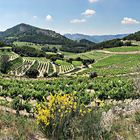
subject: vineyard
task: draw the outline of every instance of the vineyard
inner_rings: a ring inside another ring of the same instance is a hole
[[[64,65],[62,66],[60,66],[60,72],[58,73],[63,74],[68,73],[74,70],[75,69],[73,65],[67,65],[69,66]]]
[[[23,64],[16,69],[14,69],[14,70],[9,72],[9,74],[19,76],[24,76],[27,70],[29,70],[32,65],[33,65],[35,61],[33,61],[23,60]]]
[[[20,65],[18,63],[18,67],[16,66],[12,68],[9,72],[10,75],[20,76],[24,76],[27,70],[28,71],[30,69],[37,69],[39,72],[39,76],[37,77],[43,77],[45,73],[50,74],[55,73],[53,72],[57,72],[59,74],[65,74],[71,72],[75,69],[74,65],[66,63],[69,65],[64,65],[62,64],[58,66],[57,64],[53,64],[53,63],[49,61],[47,62],[33,59],[29,59],[23,58],[23,59]],[[12,56],[10,60],[11,61],[13,61],[19,59],[17,56]]]
[[[44,80],[39,80],[35,81],[31,80],[9,80],[1,79],[0,82],[0,96],[6,97],[15,98],[20,95],[22,95],[23,100],[39,100],[39,101],[43,100],[43,96],[48,96],[50,93],[55,94],[62,92],[61,93],[67,94],[75,92],[76,96],[78,96],[82,103],[89,104],[91,99],[98,98],[104,100],[111,99],[118,100],[122,100],[132,98],[138,98],[140,94],[136,95],[134,92],[133,84],[131,80],[128,80],[120,78],[111,78],[113,79],[107,78],[99,78],[95,80],[94,80],[87,78],[76,78],[78,79],[72,78],[67,79],[63,78],[58,78],[58,79],[46,81]]]
[[[56,124],[66,133],[65,128],[65,124],[69,128],[73,130],[76,128],[81,129],[80,131],[87,130],[87,126],[90,126],[89,133],[97,132],[93,135],[95,135],[101,132],[103,135],[108,129],[106,124],[115,126],[111,120],[109,123],[107,118],[112,119],[109,114],[110,112],[114,115],[117,111],[122,109],[122,116],[132,111],[134,116],[138,109],[140,96],[139,91],[139,70],[140,58],[139,54],[109,54],[103,51],[110,51],[114,52],[118,50],[122,51],[135,51],[138,47],[124,47],[120,48],[114,48],[103,50],[99,50],[76,54],[67,52],[53,53],[48,52],[47,54],[51,58],[42,56],[38,57],[28,57],[20,55],[8,50],[0,51],[1,58],[4,56],[8,56],[8,75],[1,74],[0,79],[0,109],[8,112],[13,115],[22,116],[29,118],[32,117],[35,122],[36,118],[38,122],[51,136]],[[35,69],[38,73],[37,77],[29,77],[27,72],[34,72]],[[40,50],[42,46],[41,45],[26,43],[29,45]],[[99,127],[100,129],[96,130],[91,124],[93,120],[94,125]],[[86,132],[84,132],[83,137],[86,135],[88,137]],[[22,42],[20,45],[22,46],[26,42]],[[71,122],[79,126],[71,125]],[[109,131],[114,131],[112,127]],[[131,74],[136,76],[132,78]],[[77,136],[77,130],[74,135]],[[44,120],[47,116],[49,118]],[[60,122],[63,120],[64,124]],[[102,126],[99,125],[103,122]],[[127,105],[131,105],[131,108]],[[115,108],[115,111],[111,111]],[[92,60],[95,61],[88,62]],[[58,129],[58,134],[60,134]]]

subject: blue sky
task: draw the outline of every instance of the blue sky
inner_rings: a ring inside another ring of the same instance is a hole
[[[140,7],[139,9],[140,4],[140,0],[0,0],[0,29],[1,31],[5,30],[10,27],[14,26],[20,23],[25,23],[33,25],[39,27],[47,29],[51,29],[62,34],[67,33],[80,33],[93,35],[108,34],[129,33],[134,32],[140,30]]]

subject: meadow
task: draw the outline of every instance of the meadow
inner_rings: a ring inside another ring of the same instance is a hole
[[[124,47],[119,47],[106,49],[105,50],[113,52],[127,52],[140,51],[140,46],[129,46],[131,47],[127,46],[122,46]]]

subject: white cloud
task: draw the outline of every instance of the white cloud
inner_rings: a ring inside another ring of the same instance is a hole
[[[81,14],[88,17],[89,17],[94,15],[96,12],[96,11],[91,9],[87,9],[86,11]]]
[[[98,0],[89,0],[90,3],[94,3],[99,1]]]
[[[50,15],[47,15],[46,18],[47,21],[52,21],[53,19],[54,18]]]
[[[74,24],[77,23],[82,23],[86,22],[86,19],[74,19],[69,22]]]
[[[33,16],[33,19],[37,19],[38,17],[37,16]]]
[[[122,21],[120,22],[123,24],[139,24],[140,22],[132,18],[124,17]]]

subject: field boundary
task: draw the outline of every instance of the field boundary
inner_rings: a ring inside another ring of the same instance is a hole
[[[136,51],[126,52],[114,52],[103,50],[97,50],[97,52],[99,52],[109,54],[140,54],[140,51]]]

